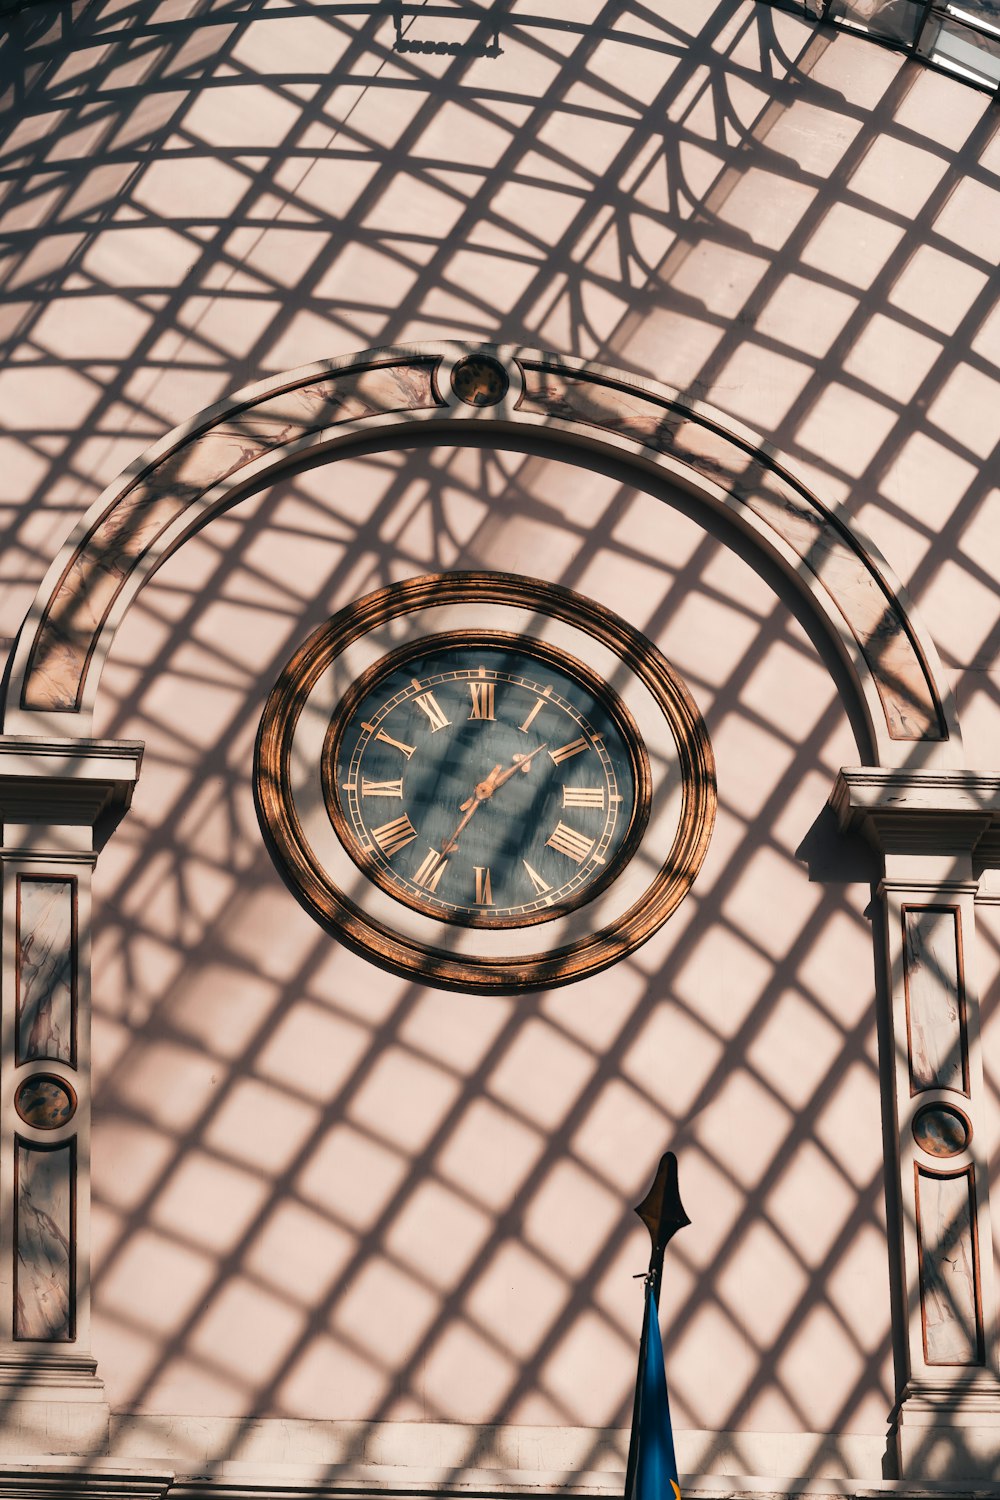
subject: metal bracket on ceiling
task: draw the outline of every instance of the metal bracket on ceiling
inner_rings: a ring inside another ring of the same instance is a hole
[[[503,54],[499,39],[499,29],[486,11],[479,7],[466,6],[424,5],[397,0],[393,7],[395,33],[393,50],[400,53],[416,53],[470,57],[497,57]],[[417,17],[442,23],[443,36],[412,38],[406,32]]]

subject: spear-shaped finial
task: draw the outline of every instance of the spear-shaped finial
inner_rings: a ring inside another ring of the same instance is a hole
[[[649,1274],[653,1281],[655,1298],[658,1302],[660,1276],[666,1245],[677,1231],[691,1223],[682,1205],[679,1194],[677,1158],[674,1152],[668,1150],[661,1157],[652,1186],[635,1211],[649,1231],[652,1240]]]

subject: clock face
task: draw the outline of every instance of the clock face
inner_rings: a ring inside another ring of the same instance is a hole
[[[342,843],[361,870],[396,899],[435,918],[469,927],[514,927],[548,921],[589,900],[620,872],[638,844],[648,817],[650,796],[648,759],[634,721],[614,692],[575,658],[531,638],[481,630],[429,637],[380,659],[351,689],[333,716],[324,746],[323,777],[327,809]]]

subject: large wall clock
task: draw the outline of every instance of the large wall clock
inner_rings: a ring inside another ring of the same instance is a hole
[[[663,656],[631,626],[592,601],[555,585],[507,574],[455,573],[414,579],[370,594],[331,619],[293,656],[267,699],[256,744],[255,787],[260,820],[276,863],[298,898],[324,927],[386,969],[448,988],[514,992],[562,985],[598,971],[632,951],[662,924],[688,891],[705,854],[715,813],[714,768],[706,729],[691,697]]]

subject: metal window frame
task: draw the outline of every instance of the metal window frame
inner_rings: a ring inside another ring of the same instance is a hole
[[[880,36],[859,25],[831,14],[834,0],[822,0],[822,13],[818,16],[809,8],[808,0],[758,0],[758,4],[766,4],[772,8],[790,12],[818,26],[830,26],[891,50],[902,53],[917,62],[954,80],[994,97],[1000,97],[1000,80],[995,84],[977,78],[968,72],[931,57],[919,50],[929,21],[933,19],[955,23],[968,31],[1000,44],[1000,17],[996,27],[976,17],[955,14],[951,0],[911,0],[914,5],[923,4],[923,11],[910,42],[901,42],[887,36]]]

